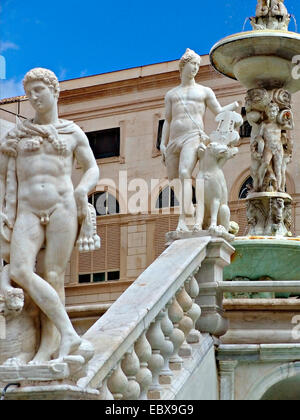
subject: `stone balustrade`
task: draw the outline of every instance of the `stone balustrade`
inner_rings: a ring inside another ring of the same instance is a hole
[[[79,380],[77,384],[80,388],[95,388],[99,390],[101,399],[129,400],[146,399],[161,399],[168,386],[172,384],[173,378],[181,372],[185,361],[192,359],[194,346],[200,343],[201,335],[197,329],[197,322],[201,314],[201,310],[197,300],[200,288],[198,283],[201,276],[201,268],[213,241],[211,237],[176,240],[165,251],[124,293],[96,323],[91,327],[83,337],[91,342],[95,348],[95,355],[89,364],[86,377]],[[219,243],[220,249],[229,245],[220,238]]]

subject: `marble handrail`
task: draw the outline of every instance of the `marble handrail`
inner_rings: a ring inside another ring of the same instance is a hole
[[[95,355],[89,364],[86,376],[78,381],[78,386],[82,388],[90,387],[100,389],[106,388],[103,399],[124,399],[124,393],[133,399],[142,398],[147,399],[146,390],[141,397],[144,382],[148,382],[153,392],[159,388],[158,375],[165,375],[165,381],[172,375],[168,366],[169,362],[179,363],[180,359],[177,352],[181,346],[188,352],[189,342],[188,338],[192,333],[196,320],[200,315],[200,310],[194,299],[199,291],[194,275],[199,269],[206,256],[206,249],[212,237],[203,237],[175,241],[153,262],[94,325],[87,331],[83,337],[91,342],[95,349]]]
[[[300,293],[300,281],[281,281],[227,281],[223,282],[203,283],[200,286],[200,291],[204,291],[211,289],[217,289],[223,292],[271,292],[294,293]]]

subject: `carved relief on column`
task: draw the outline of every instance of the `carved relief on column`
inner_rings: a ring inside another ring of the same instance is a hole
[[[253,189],[247,197],[247,215],[249,227],[248,235],[285,236],[291,236],[291,224],[288,218],[289,210],[292,200],[286,192],[286,175],[287,165],[292,161],[293,144],[289,133],[294,127],[293,115],[291,108],[291,93],[281,88],[277,88],[268,90],[263,88],[256,88],[248,91],[246,98],[246,106],[247,118],[252,127],[251,141],[250,145],[251,151],[251,175],[253,179]]]

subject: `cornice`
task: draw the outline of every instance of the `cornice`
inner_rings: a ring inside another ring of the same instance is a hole
[[[61,90],[59,103],[63,105],[75,102],[80,102],[84,100],[91,100],[103,97],[118,96],[145,90],[163,88],[169,88],[178,85],[180,81],[179,71],[175,70],[153,75],[141,76],[129,79],[106,83],[96,84],[89,86],[80,87],[72,89]],[[215,71],[209,64],[201,67],[196,79],[200,83],[205,80],[219,79],[223,79],[225,77],[215,72]]]

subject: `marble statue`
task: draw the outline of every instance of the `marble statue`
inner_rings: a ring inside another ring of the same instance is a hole
[[[81,252],[100,248],[100,240],[95,229],[95,215],[92,208],[88,205],[88,195],[96,186],[99,176],[99,170],[87,138],[81,129],[73,122],[59,119],[57,105],[59,94],[59,83],[54,73],[49,70],[38,68],[28,72],[23,81],[25,92],[35,112],[35,118],[17,124],[16,128],[8,134],[1,146],[0,161],[0,247],[1,257],[4,262],[0,277],[0,292],[9,310],[9,302],[16,301],[16,311],[21,311],[25,294],[25,304],[19,320],[29,316],[26,311],[26,299],[31,300],[40,312],[40,328],[36,337],[37,347],[35,352],[22,353],[7,361],[8,364],[29,363],[36,365],[55,360],[61,361],[70,356],[87,354],[92,355],[93,350],[89,344],[80,338],[74,329],[64,306],[64,278],[66,267],[76,241]],[[71,177],[74,158],[80,163],[83,169],[83,175],[78,185],[74,188]]]
[[[288,164],[291,160],[292,148],[292,141],[286,133],[294,128],[293,116],[291,109],[291,98],[289,92],[282,89],[277,89],[268,92],[266,89],[253,89],[247,92],[246,103],[247,119],[252,126],[251,143],[251,173],[253,180],[253,190],[256,192],[285,192],[286,169]]]
[[[228,194],[226,180],[222,169],[225,163],[239,152],[237,147],[240,137],[238,132],[240,127],[243,123],[243,119],[241,115],[235,112],[230,111],[226,111],[219,114],[216,119],[219,124],[218,129],[209,136],[211,141],[205,150],[199,147],[199,171],[196,182],[196,193],[197,201],[194,231],[208,230],[213,236],[222,236],[226,239],[230,239],[229,230],[230,232],[230,210],[228,206]]]
[[[182,211],[177,228],[177,232],[189,232],[188,219],[195,215],[195,208],[192,201],[192,173],[197,163],[199,154],[204,151],[209,143],[209,138],[204,129],[203,119],[207,108],[209,109],[216,115],[226,110],[233,111],[238,108],[239,104],[235,102],[229,105],[222,107],[219,103],[214,93],[210,88],[202,86],[196,83],[195,78],[199,70],[201,60],[200,56],[188,48],[180,61],[179,65],[181,80],[181,84],[168,92],[165,98],[165,122],[162,135],[162,139],[160,148],[162,153],[164,164],[166,165],[169,182],[180,178],[181,192],[176,192],[180,203]]]
[[[252,26],[254,30],[262,30],[266,29],[277,30],[288,30],[290,20],[290,16],[284,4],[284,0],[259,0],[256,9],[256,16],[250,19]]]

